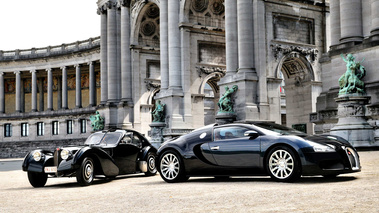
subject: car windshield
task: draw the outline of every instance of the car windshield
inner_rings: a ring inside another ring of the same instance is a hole
[[[254,123],[254,125],[265,129],[273,131],[279,133],[283,135],[296,135],[302,137],[308,136],[307,135],[307,134],[303,132],[293,129],[288,127],[273,123]]]
[[[90,135],[85,142],[85,145],[94,145],[99,144],[104,135],[104,133],[94,133]]]
[[[95,133],[89,136],[85,143],[87,145],[91,145],[110,146],[116,146],[123,134],[120,132],[110,132],[106,133]]]

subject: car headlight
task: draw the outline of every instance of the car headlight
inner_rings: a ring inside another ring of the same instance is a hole
[[[33,159],[38,162],[39,161],[42,159],[42,153],[39,151],[35,151],[33,154]]]
[[[315,152],[335,152],[335,146],[329,144],[325,145],[320,144],[310,141],[308,141],[308,142],[312,147]]]
[[[66,149],[63,149],[60,154],[62,159],[64,159],[64,160],[68,159],[70,155],[70,151]]]

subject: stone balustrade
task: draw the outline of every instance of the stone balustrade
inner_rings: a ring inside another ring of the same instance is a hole
[[[39,48],[23,49],[22,50],[18,49],[9,51],[4,51],[0,50],[0,61],[4,61],[21,60],[38,58],[45,57],[63,55],[79,51],[83,51],[92,49],[100,47],[100,37],[90,38],[86,40],[73,42],[74,43],[63,44],[55,46],[51,46]]]

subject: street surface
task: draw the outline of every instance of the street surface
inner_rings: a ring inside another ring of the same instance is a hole
[[[21,163],[20,159],[10,161],[6,159],[0,160],[0,212],[122,212],[227,212],[361,212],[379,212],[379,151],[366,151],[359,152],[363,169],[360,173],[347,174],[339,176],[335,179],[326,179],[320,176],[301,178],[299,182],[293,183],[283,183],[275,182],[268,177],[234,177],[228,180],[217,180],[213,178],[190,178],[188,182],[173,184],[165,183],[158,175],[151,177],[140,175],[121,176],[111,181],[96,179],[93,185],[86,187],[82,187],[77,184],[75,178],[64,178],[48,179],[46,186],[42,188],[34,188],[29,184],[26,172],[21,171]]]

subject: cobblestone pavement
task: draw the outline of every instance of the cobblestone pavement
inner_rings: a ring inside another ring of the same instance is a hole
[[[325,179],[320,176],[301,178],[299,182],[293,183],[283,183],[275,182],[267,177],[234,177],[228,180],[217,180],[213,178],[190,178],[188,182],[173,184],[165,183],[159,176],[147,177],[140,175],[121,176],[112,181],[100,180],[95,180],[94,184],[88,187],[80,187],[76,182],[76,178],[64,178],[48,179],[47,185],[42,188],[33,188],[28,182],[26,173],[20,170],[0,171],[0,212],[38,212],[42,211],[61,212],[183,212],[340,212],[379,212],[379,151],[359,152],[363,168],[362,172],[342,175],[332,180]],[[0,161],[0,166],[4,165],[7,161]]]

